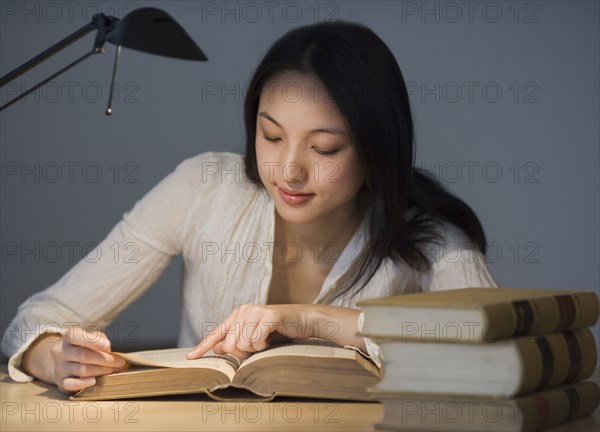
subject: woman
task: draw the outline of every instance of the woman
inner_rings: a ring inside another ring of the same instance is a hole
[[[23,381],[37,377],[70,393],[95,383],[94,377],[119,370],[123,361],[111,354],[109,339],[101,332],[90,331],[90,321],[102,328],[156,280],[174,255],[184,254],[183,307],[179,346],[195,346],[187,357],[195,359],[211,349],[246,357],[280,338],[302,339],[317,336],[360,349],[378,362],[378,347],[368,339],[357,336],[362,317],[355,303],[361,299],[394,294],[475,286],[496,286],[485,265],[485,236],[478,218],[465,203],[443,190],[440,185],[413,167],[413,128],[406,87],[400,69],[386,44],[367,27],[347,22],[325,22],[294,29],[278,40],[263,58],[252,79],[245,99],[246,155],[204,153],[187,160],[136,204],[98,247],[100,252],[115,244],[124,249],[134,246],[134,258],[116,261],[106,253],[95,261],[84,259],[55,284],[24,302],[4,336],[2,349],[9,357],[9,372],[14,379]],[[444,253],[452,249],[452,260]]]

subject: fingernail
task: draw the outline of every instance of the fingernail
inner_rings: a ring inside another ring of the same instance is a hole
[[[197,351],[195,350],[192,351],[187,354],[187,358],[190,359],[194,359],[196,356]]]

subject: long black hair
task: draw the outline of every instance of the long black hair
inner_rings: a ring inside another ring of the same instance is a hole
[[[368,282],[386,257],[404,261],[418,271],[428,271],[431,265],[422,247],[426,242],[439,241],[440,235],[436,228],[436,219],[451,223],[462,229],[474,246],[485,254],[486,240],[481,223],[472,209],[463,201],[445,190],[441,184],[422,170],[414,166],[414,134],[408,94],[402,73],[392,53],[387,46],[372,30],[360,24],[342,21],[331,21],[302,26],[289,31],[274,43],[258,66],[248,87],[244,108],[246,136],[245,173],[248,179],[257,185],[262,186],[257,165],[255,145],[257,114],[261,91],[268,80],[283,72],[294,71],[315,75],[325,87],[347,123],[355,149],[365,174],[365,182],[359,195],[368,201],[367,216],[369,237],[364,251],[353,265],[352,282],[344,292],[351,288],[355,294]],[[410,218],[406,217],[410,208],[415,209]]]

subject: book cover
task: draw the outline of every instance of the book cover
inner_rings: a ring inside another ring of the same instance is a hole
[[[365,321],[361,334],[370,337],[391,337],[409,341],[465,343],[486,343],[526,335],[547,334],[593,326],[599,317],[598,298],[593,291],[567,291],[503,288],[464,288],[444,291],[408,294],[361,301],[357,304],[365,312]]]
[[[500,399],[446,397],[435,395],[416,395],[396,393],[385,393],[375,392],[374,396],[384,403],[384,418],[375,427],[383,429],[434,431],[485,431],[520,432],[542,430],[574,419],[590,415],[600,403],[600,389],[596,383],[590,381],[577,383],[537,392],[516,398]]]
[[[596,345],[591,331],[587,328],[553,334],[521,337],[487,344],[469,344],[406,342],[390,340],[379,342],[384,358],[384,377],[375,387],[378,391],[389,391],[507,398],[586,379],[591,376],[596,367],[597,359]]]

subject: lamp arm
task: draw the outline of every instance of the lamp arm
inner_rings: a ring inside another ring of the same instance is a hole
[[[91,22],[54,45],[17,68],[0,78],[0,88],[31,69],[48,58],[65,48],[95,29],[95,24]]]
[[[51,80],[68,70],[75,66],[90,56],[94,54],[102,53],[103,49],[92,48],[93,49],[69,64],[50,76],[28,90],[22,93],[5,104],[0,107],[0,111],[1,111],[15,103],[44,85]]]
[[[35,86],[0,107],[1,111],[37,89],[49,81],[73,67],[91,55],[104,52],[102,48],[105,42],[106,34],[113,29],[119,20],[114,17],[108,17],[101,13],[94,15],[89,23],[17,68],[0,78],[0,88],[7,84],[52,56],[81,38],[86,35],[94,29],[98,30],[94,43],[93,49]]]
[[[105,41],[106,33],[114,27],[119,20],[114,17],[108,17],[101,13],[92,16],[92,21],[62,40],[17,68],[0,78],[0,88],[8,83],[68,46],[86,35],[94,29],[98,29],[98,33],[95,40],[94,48],[101,49]]]

